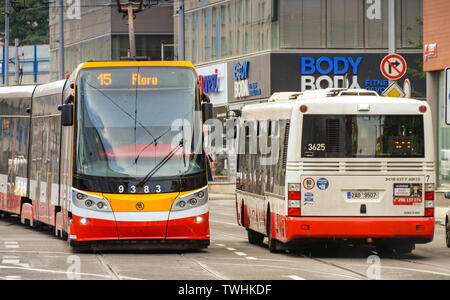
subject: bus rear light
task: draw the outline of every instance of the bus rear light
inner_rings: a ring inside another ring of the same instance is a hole
[[[305,105],[301,105],[300,108],[300,112],[305,113],[308,111],[308,107]]]
[[[290,192],[292,191],[288,192],[288,199],[291,200],[301,200],[301,195],[299,191],[297,191],[299,192],[295,191]]]
[[[422,113],[425,113],[427,110],[427,106],[423,105],[419,107],[419,111]]]
[[[299,208],[288,208],[288,216],[291,217],[300,217],[301,215],[301,209]]]
[[[426,217],[433,217],[434,215],[434,203],[435,195],[434,191],[430,191],[427,189],[431,187],[429,187],[427,186],[426,188],[428,191],[425,191],[425,214]]]
[[[292,183],[288,184],[288,199],[291,200],[300,200],[301,198],[301,187],[299,183]]]
[[[288,184],[288,216],[293,217],[297,217],[301,216],[301,187],[299,183],[292,183]]]
[[[425,192],[425,200],[434,200],[434,192]]]

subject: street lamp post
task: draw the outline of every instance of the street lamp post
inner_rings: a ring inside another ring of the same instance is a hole
[[[65,57],[64,50],[64,12],[63,10],[64,2],[63,0],[59,0],[59,51],[59,78],[60,80],[64,79],[65,75],[64,72],[64,55]]]
[[[395,4],[395,0],[389,0],[388,5],[388,28],[389,26],[388,33],[388,40],[389,54],[395,54],[396,52],[396,19]]]
[[[136,58],[136,46],[135,42],[134,21],[134,14],[139,12],[142,10],[143,6],[143,0],[139,0],[141,1],[139,3],[135,2],[131,2],[121,3],[121,0],[115,0],[117,1],[118,11],[122,13],[126,13],[128,16],[129,39],[130,51],[129,57],[130,57],[134,59]]]
[[[5,35],[4,56],[4,86],[9,86],[9,16],[10,12],[9,11],[9,7],[10,3],[9,0],[6,0],[5,3]]]
[[[179,18],[178,27],[178,60],[180,61],[184,61],[185,59],[185,38],[184,9],[184,0],[179,0],[179,5],[178,14]]]

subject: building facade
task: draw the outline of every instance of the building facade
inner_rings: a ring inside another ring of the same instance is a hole
[[[423,67],[426,72],[427,92],[427,99],[432,105],[434,111],[436,130],[435,130],[437,145],[436,157],[437,159],[437,175],[438,189],[444,191],[450,191],[450,119],[449,115],[450,109],[448,106],[450,99],[450,71],[446,71],[450,66],[450,24],[448,21],[448,14],[450,11],[450,1],[444,0],[423,0],[423,38],[424,42],[423,53]]]
[[[114,60],[128,56],[129,45],[127,17],[118,12],[116,0],[64,0],[64,24],[65,74],[70,74],[80,62],[92,60]],[[173,45],[173,9],[171,1],[166,1],[161,5],[157,5],[158,1],[151,1],[145,0],[147,8],[137,14],[134,23],[137,56],[146,57],[150,60],[161,60],[161,44]],[[50,3],[49,22],[50,50],[51,69],[50,76],[52,80],[58,79],[59,69],[59,11],[58,0]],[[173,47],[166,47],[165,52],[165,59],[173,60]]]
[[[49,82],[50,70],[50,58],[49,45],[27,45],[27,46],[18,46],[18,76],[16,76],[16,69],[15,46],[9,46],[9,85],[24,85],[41,84]],[[0,86],[4,86],[6,74],[5,71],[5,46],[3,45],[0,49],[0,61],[1,67],[0,71],[1,73]]]
[[[390,82],[382,75],[379,67],[382,60],[388,53],[388,0],[207,0],[197,1],[185,1],[185,57],[196,65],[200,75],[209,83],[203,86],[214,99],[215,115],[225,124],[232,110],[241,108],[246,104],[266,101],[274,92],[293,91],[333,87],[367,88],[382,93]],[[423,5],[422,0],[396,0],[396,29],[397,53],[404,57],[408,66],[408,73],[397,83],[402,84],[407,77],[411,82],[413,97],[425,99],[426,95],[425,75],[422,70],[422,19]],[[213,146],[210,152],[215,159],[215,180],[234,182],[234,156],[228,155],[231,145],[226,145],[222,149]],[[176,8],[174,9],[175,41],[178,35],[178,21]],[[178,7],[178,1],[174,1],[174,7]],[[211,76],[216,78],[211,85]]]

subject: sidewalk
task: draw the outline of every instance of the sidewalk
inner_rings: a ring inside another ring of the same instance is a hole
[[[442,225],[445,225],[445,218],[446,214],[450,208],[448,207],[435,207],[435,213],[436,223],[438,223]]]
[[[445,225],[445,217],[447,212],[450,208],[450,207],[440,206],[436,206],[435,209],[435,215],[436,223],[438,223],[442,225]],[[234,201],[235,199],[235,194],[228,194],[222,193],[224,194],[216,193],[210,193],[209,196],[210,200],[230,200]]]
[[[209,195],[209,199],[212,200],[235,200],[236,195],[235,194],[217,193],[210,193]]]

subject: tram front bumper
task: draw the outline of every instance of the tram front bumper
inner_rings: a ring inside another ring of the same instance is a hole
[[[195,209],[188,213],[168,212],[140,212],[122,213],[107,212],[97,213],[82,209],[78,209],[72,212],[72,220],[70,226],[70,240],[76,242],[102,241],[125,240],[185,240],[189,239],[204,240],[209,240],[210,236],[209,227],[209,214],[207,206],[203,208]]]

